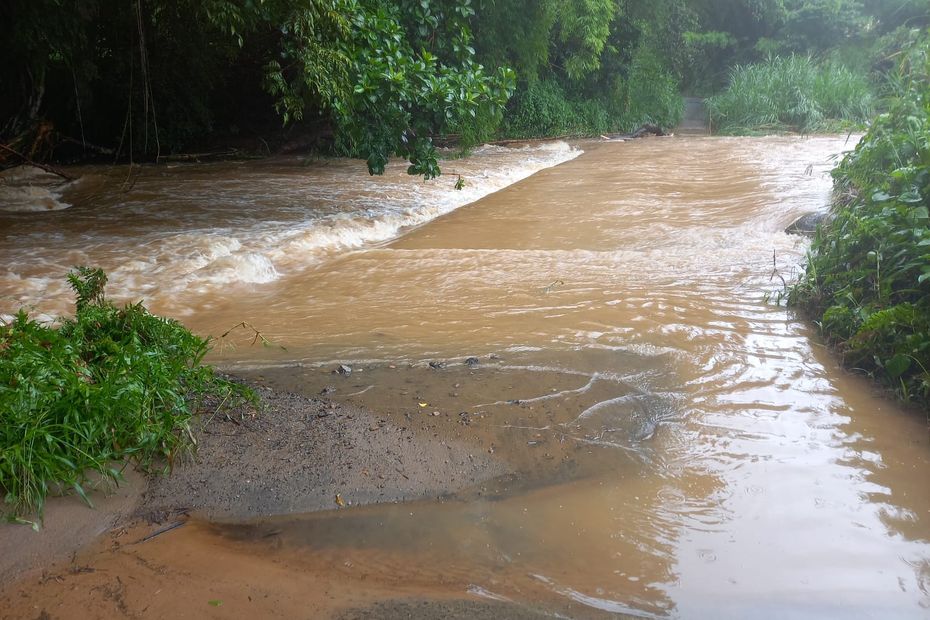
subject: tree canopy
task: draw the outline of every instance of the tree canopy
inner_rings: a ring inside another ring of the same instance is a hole
[[[38,158],[74,159],[92,152],[120,159],[149,159],[222,140],[253,144],[273,134],[282,142],[302,134],[318,148],[365,159],[371,173],[380,173],[391,155],[409,159],[411,173],[429,178],[439,174],[433,139],[452,135],[466,145],[497,135],[591,134],[631,128],[646,121],[673,126],[681,112],[681,93],[710,94],[724,85],[731,67],[777,54],[827,54],[841,49],[852,60],[870,57],[861,50],[904,38],[900,33],[928,26],[929,0],[134,0],[7,0],[0,8],[0,47],[5,59],[0,74],[6,93],[0,101],[0,140]]]

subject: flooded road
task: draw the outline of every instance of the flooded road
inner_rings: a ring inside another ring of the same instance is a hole
[[[78,187],[60,196],[76,206],[46,215],[1,214],[0,314],[28,302],[41,312],[61,312],[67,298],[50,275],[72,263],[89,262],[110,268],[123,297],[145,296],[153,310],[177,315],[196,331],[217,335],[245,320],[273,344],[249,347],[250,333],[219,345],[214,362],[275,386],[366,405],[399,424],[435,413],[437,422],[417,432],[442,437],[464,432],[474,447],[506,461],[513,474],[440,501],[361,507],[307,515],[282,515],[251,523],[199,524],[158,540],[160,558],[192,568],[179,549],[214,549],[257,582],[281,580],[280,570],[329,583],[323,615],[394,598],[440,601],[465,598],[555,617],[810,618],[924,618],[930,614],[930,457],[926,420],[881,398],[870,384],[839,369],[813,329],[776,302],[803,260],[807,241],[781,232],[799,215],[827,208],[833,156],[854,146],[843,137],[808,138],[682,138],[490,150],[446,166],[461,171],[477,198],[535,170],[540,172],[459,209],[468,199],[402,178],[372,179],[322,167],[262,170],[259,163],[240,176],[226,164],[138,181],[126,199],[101,185]],[[305,178],[314,201],[309,218],[293,187]],[[100,191],[104,219],[87,206]],[[340,362],[356,371],[344,378],[330,372]],[[264,212],[257,195],[274,197]]]

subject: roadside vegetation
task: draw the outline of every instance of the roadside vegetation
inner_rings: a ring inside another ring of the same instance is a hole
[[[708,99],[706,104],[714,129],[720,133],[733,134],[837,131],[863,126],[872,118],[875,105],[873,88],[866,75],[832,62],[818,63],[810,56],[793,55],[784,57],[774,56],[761,63],[735,67],[732,71],[727,89],[720,94]]]
[[[255,401],[255,395],[247,388],[220,377],[202,361],[211,343],[193,334],[176,321],[150,314],[140,303],[118,308],[104,298],[105,275],[101,270],[81,268],[67,276],[76,295],[76,315],[61,319],[56,326],[39,323],[22,311],[7,324],[0,322],[0,488],[8,516],[41,514],[47,495],[72,489],[86,500],[88,475],[93,474],[96,482],[119,482],[122,468],[129,462],[146,469],[169,469],[176,458],[195,444],[190,420],[208,400],[213,408]]]
[[[879,114],[858,146],[834,170],[836,198],[831,221],[819,229],[811,249],[805,274],[789,293],[789,303],[803,309],[818,323],[826,340],[836,348],[846,366],[866,372],[894,390],[903,399],[930,408],[930,180],[930,83],[927,72],[930,43],[924,42],[899,55],[897,68],[888,77],[894,91],[887,103],[887,112]]]

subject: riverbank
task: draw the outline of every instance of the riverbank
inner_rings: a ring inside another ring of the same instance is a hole
[[[342,544],[342,536],[325,524],[349,514],[358,524],[351,536],[359,541],[379,534],[366,523],[366,506],[395,504],[412,517],[433,504],[448,514],[457,514],[482,496],[492,502],[584,474],[570,454],[590,451],[581,444],[525,430],[530,440],[503,429],[489,412],[458,411],[454,403],[505,390],[531,391],[559,383],[554,377],[516,382],[498,357],[409,365],[356,366],[352,372],[290,366],[249,373],[248,382],[262,398],[261,411],[243,409],[200,418],[195,426],[198,450],[193,458],[177,463],[169,476],[127,473],[127,482],[112,494],[93,492],[94,510],[69,497],[49,499],[44,529],[36,533],[21,525],[0,525],[0,599],[6,600],[0,618],[68,617],[70,609],[82,608],[87,616],[238,617],[306,615],[339,618],[550,617],[543,607],[511,601],[475,586],[453,570],[436,583],[414,580],[404,583],[376,579],[360,590],[353,560],[346,560],[341,570],[330,570],[330,552],[321,550],[322,561],[308,559],[300,543],[289,539],[289,519],[312,522],[318,514],[323,530],[306,538],[315,545]],[[381,400],[380,412],[364,405],[371,384],[399,396]],[[496,405],[534,415],[534,402],[513,399]],[[600,618],[608,615],[579,606],[575,617]],[[420,548],[415,540],[403,540],[400,548]],[[414,530],[433,526],[426,517]]]
[[[508,466],[484,451],[479,453],[460,439],[441,437],[413,440],[415,419],[407,426],[394,425],[368,409],[255,385],[262,402],[260,412],[241,411],[199,419],[196,453],[176,464],[170,475],[126,473],[127,482],[109,494],[104,488],[91,495],[96,511],[73,497],[51,498],[47,507],[44,526],[37,534],[17,524],[0,524],[0,579],[7,581],[15,575],[62,559],[107,532],[145,523],[154,527],[185,520],[191,516],[212,520],[234,520],[323,510],[381,502],[407,501],[451,493],[508,472]]]

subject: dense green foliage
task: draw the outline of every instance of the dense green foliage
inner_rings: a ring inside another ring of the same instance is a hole
[[[333,111],[339,147],[344,154],[366,156],[370,172],[380,174],[393,153],[411,160],[410,173],[432,178],[439,175],[436,154],[429,136],[433,133],[454,133],[482,119],[497,122],[513,89],[513,71],[503,67],[491,76],[476,62],[467,21],[474,14],[470,0],[389,4],[359,0],[331,0],[308,9],[294,11],[286,23],[286,32],[294,34],[283,39],[282,61],[272,59],[267,66],[267,84],[285,120],[302,118],[309,93],[323,110]],[[430,46],[414,50],[414,43],[425,44],[428,37]]]
[[[867,75],[894,56],[894,45],[929,24],[927,0],[134,0],[9,0],[0,4],[0,80],[7,96],[0,98],[0,140],[34,157],[73,160],[93,154],[118,160],[153,159],[170,152],[225,146],[261,149],[304,146],[367,159],[370,172],[380,173],[388,156],[399,155],[411,160],[410,173],[431,177],[439,173],[431,138],[456,136],[465,146],[495,136],[585,135],[632,129],[645,122],[671,127],[681,115],[681,93],[707,95],[724,88],[732,70],[780,55],[782,64],[800,63],[807,57],[830,61],[793,84],[781,110],[756,112],[780,125],[816,128],[820,117],[859,121],[869,105],[852,105]],[[751,88],[781,83],[755,79],[745,67],[731,74]]]
[[[819,323],[827,340],[837,346],[847,366],[863,369],[895,389],[902,398],[930,406],[930,178],[930,82],[927,78],[927,53],[929,48],[927,43],[903,58],[896,82],[901,89],[887,111],[875,120],[865,137],[834,171],[838,198],[832,222],[820,230],[812,246],[806,273],[790,292],[789,301],[810,313]]]
[[[681,0],[632,0],[625,2],[597,0],[520,0],[500,2],[488,0],[480,4],[475,28],[476,48],[481,59],[513,67],[518,77],[518,91],[508,106],[501,129],[504,136],[531,137],[550,135],[592,135],[621,130],[630,130],[648,122],[671,128],[681,119],[682,103],[679,86],[682,64],[682,14],[687,3]]]
[[[695,0],[687,3],[696,16],[696,27],[685,33],[688,62],[684,83],[685,89],[702,94],[711,94],[727,84],[730,67],[761,62],[772,56],[811,55],[819,59],[833,52],[837,60],[855,64],[853,68],[867,70],[870,62],[879,60],[880,56],[874,53],[876,41],[900,28],[921,30],[930,24],[930,3],[926,0]]]
[[[871,118],[873,111],[873,97],[871,87],[866,77],[843,66],[827,63],[818,65],[810,56],[776,57],[757,64],[736,67],[732,71],[728,88],[721,94],[708,99],[706,103],[714,128],[724,133],[744,133],[748,131],[795,131],[804,133],[837,127],[844,123],[864,124]]]
[[[0,103],[0,136],[18,137],[43,117],[84,149],[87,141],[114,148],[116,156],[154,157],[204,139],[222,122],[226,133],[261,132],[273,123],[276,110],[285,123],[330,124],[338,152],[367,159],[371,173],[380,173],[389,154],[399,154],[411,160],[411,172],[430,177],[438,173],[430,135],[456,132],[480,119],[496,124],[513,87],[513,75],[505,66],[488,73],[476,60],[468,23],[474,14],[470,0],[426,0],[383,3],[375,0],[211,0],[114,2],[110,0],[13,0],[0,7],[0,47],[8,61],[0,68],[0,79],[15,95]],[[35,137],[23,139],[35,153]]]
[[[189,422],[205,397],[215,397],[230,404],[255,398],[248,390],[216,376],[211,367],[200,364],[210,345],[174,321],[149,314],[140,303],[118,308],[105,301],[102,290],[107,279],[101,270],[80,269],[68,277],[77,297],[77,315],[55,327],[37,323],[22,310],[9,324],[0,323],[0,489],[11,512],[20,514],[36,510],[40,515],[47,495],[57,489],[72,488],[84,498],[87,472],[97,472],[104,479],[119,481],[121,465],[128,459],[144,467],[171,460],[193,441]]]

